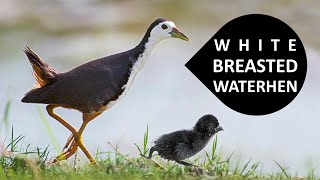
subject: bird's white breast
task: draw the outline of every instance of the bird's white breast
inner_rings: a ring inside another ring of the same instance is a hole
[[[124,97],[128,92],[136,76],[139,72],[142,69],[149,58],[150,55],[153,48],[158,41],[153,39],[151,36],[145,46],[145,51],[139,56],[137,60],[132,67],[131,72],[129,76],[128,80],[126,84],[122,86],[122,90],[123,88],[124,90],[120,95],[115,101],[111,101],[106,105],[106,109],[108,109],[112,107]]]

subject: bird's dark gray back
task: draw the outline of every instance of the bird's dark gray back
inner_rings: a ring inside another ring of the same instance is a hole
[[[41,88],[31,92],[39,103],[50,104],[56,104],[61,105],[84,112],[90,112],[98,110],[101,106],[106,104],[111,101],[116,99],[123,91],[122,87],[127,83],[130,73],[134,56],[131,51],[125,52],[98,59],[79,66],[65,73],[60,73],[53,82]]]

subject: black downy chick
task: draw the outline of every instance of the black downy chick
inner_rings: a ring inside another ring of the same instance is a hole
[[[150,150],[149,157],[143,156],[150,159],[154,151],[157,151],[159,156],[165,159],[176,161],[177,163],[188,166],[193,166],[193,165],[182,160],[184,160],[193,156],[203,149],[207,144],[212,137],[218,132],[223,130],[218,121],[216,117],[212,115],[205,115],[200,118],[193,128],[194,129],[188,130],[182,130],[163,135],[154,142],[155,144]]]

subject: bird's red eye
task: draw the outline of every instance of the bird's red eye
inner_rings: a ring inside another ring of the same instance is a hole
[[[162,29],[164,29],[164,30],[168,28],[168,26],[164,24],[162,25]]]

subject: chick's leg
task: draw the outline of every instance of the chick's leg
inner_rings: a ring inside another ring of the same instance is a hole
[[[155,147],[154,146],[150,149],[149,154],[150,155],[146,156],[142,154],[140,154],[141,156],[146,158],[151,159],[153,152],[156,151]]]
[[[182,165],[189,166],[197,166],[190,163],[183,161],[176,161],[177,163]]]

